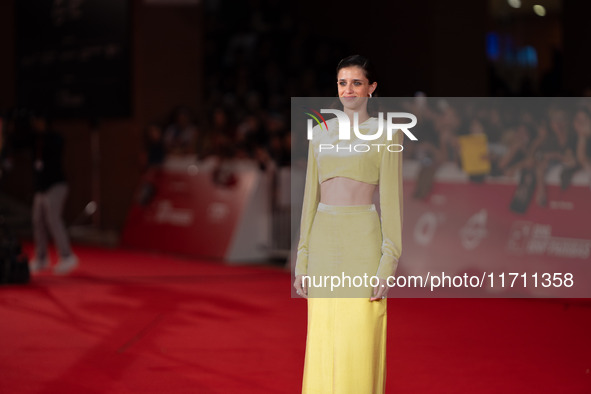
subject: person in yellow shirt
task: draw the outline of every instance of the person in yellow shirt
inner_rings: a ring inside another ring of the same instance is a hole
[[[387,278],[395,273],[401,253],[402,209],[402,132],[395,132],[390,142],[384,132],[377,140],[369,141],[359,136],[376,135],[375,130],[382,127],[384,121],[369,115],[368,102],[378,87],[369,59],[358,55],[353,55],[342,60],[337,67],[338,96],[350,124],[357,128],[349,140],[340,140],[339,117],[326,121],[324,128],[315,126],[309,145],[307,169],[296,263],[294,287],[299,295],[308,299],[308,327],[302,393],[344,393],[367,394],[383,393],[385,389],[386,365]],[[330,282],[320,283],[327,277],[374,278],[360,286],[343,281],[339,288],[333,288]],[[377,187],[380,195],[379,213],[372,201]],[[356,144],[370,146],[370,150],[346,148]]]

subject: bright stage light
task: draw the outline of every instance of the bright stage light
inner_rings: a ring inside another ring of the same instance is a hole
[[[544,7],[540,5],[534,5],[533,8],[534,11],[537,15],[542,17],[546,15],[546,11]]]
[[[521,6],[521,0],[507,0],[508,3],[511,7],[516,8],[520,8]]]

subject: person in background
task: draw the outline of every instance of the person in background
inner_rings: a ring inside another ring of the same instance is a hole
[[[156,193],[156,186],[158,182],[159,173],[158,169],[162,166],[165,160],[166,152],[163,139],[163,135],[161,127],[155,123],[151,123],[146,128],[144,135],[144,151],[141,158],[141,162],[144,180],[138,196],[138,202],[142,205],[146,205],[150,203]]]
[[[196,152],[197,128],[193,123],[189,109],[180,105],[173,112],[171,124],[166,128],[163,136],[163,140],[166,148],[167,154],[178,155],[190,155]]]
[[[588,174],[588,178],[591,186],[591,113],[586,107],[581,107],[575,114],[573,124],[574,129],[577,135],[576,152],[576,159],[579,167]]]
[[[536,201],[539,206],[548,206],[548,200],[546,186],[546,177],[550,169],[557,165],[561,165],[563,169],[561,173],[561,185],[563,189],[566,189],[570,183],[570,178],[573,173],[571,169],[576,167],[575,153],[577,140],[576,134],[571,131],[568,115],[565,109],[556,107],[551,107],[548,112],[547,122],[542,125],[539,130],[540,142],[535,152],[536,166],[536,190],[537,188]]]
[[[145,133],[145,149],[143,159],[143,168],[146,170],[156,167],[160,167],[164,163],[166,152],[163,137],[162,129],[157,123],[152,123],[147,126]]]
[[[498,175],[513,176],[520,171],[523,167],[531,166],[533,162],[529,152],[532,141],[536,138],[537,132],[534,126],[523,122],[521,122],[516,128],[511,140],[507,142],[508,147],[504,155],[493,162],[493,171],[494,175]]]
[[[32,136],[30,142],[32,153],[34,177],[34,192],[32,219],[35,247],[35,255],[30,264],[31,272],[37,272],[49,268],[51,264],[48,252],[48,229],[54,241],[58,251],[59,259],[53,270],[54,274],[63,275],[67,274],[77,267],[79,263],[77,256],[72,251],[70,242],[62,216],[63,207],[68,193],[68,187],[64,174],[62,162],[63,148],[63,140],[61,136],[50,128],[46,117],[42,115],[34,115],[31,119]]]
[[[416,155],[421,164],[413,193],[413,198],[421,200],[426,199],[430,194],[435,181],[435,174],[444,162],[457,162],[459,156],[456,136],[461,124],[461,118],[458,110],[445,101],[442,100],[438,102],[438,108],[434,111],[423,109],[420,111],[428,116],[428,120],[420,125],[420,141],[415,150]]]

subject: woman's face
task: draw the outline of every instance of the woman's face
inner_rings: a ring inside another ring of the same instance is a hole
[[[363,69],[356,66],[346,67],[339,70],[337,77],[338,95],[345,108],[354,109],[367,102],[365,98],[370,97],[370,94],[374,92],[377,86],[376,82],[370,84]],[[363,100],[358,99],[363,97]]]

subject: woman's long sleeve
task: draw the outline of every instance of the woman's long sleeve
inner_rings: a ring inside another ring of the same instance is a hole
[[[381,219],[382,241],[381,250],[382,254],[376,275],[381,279],[386,279],[395,273],[402,250],[402,235],[403,201],[402,162],[402,152],[390,152],[384,147],[381,160],[379,176],[379,188]],[[395,137],[392,143],[402,145],[404,135],[400,130],[394,134]]]
[[[309,145],[306,176],[300,228],[300,237],[297,249],[297,257],[295,269],[295,275],[306,275],[308,264],[308,245],[310,232],[319,201],[319,182],[318,169],[313,147],[312,140]]]

